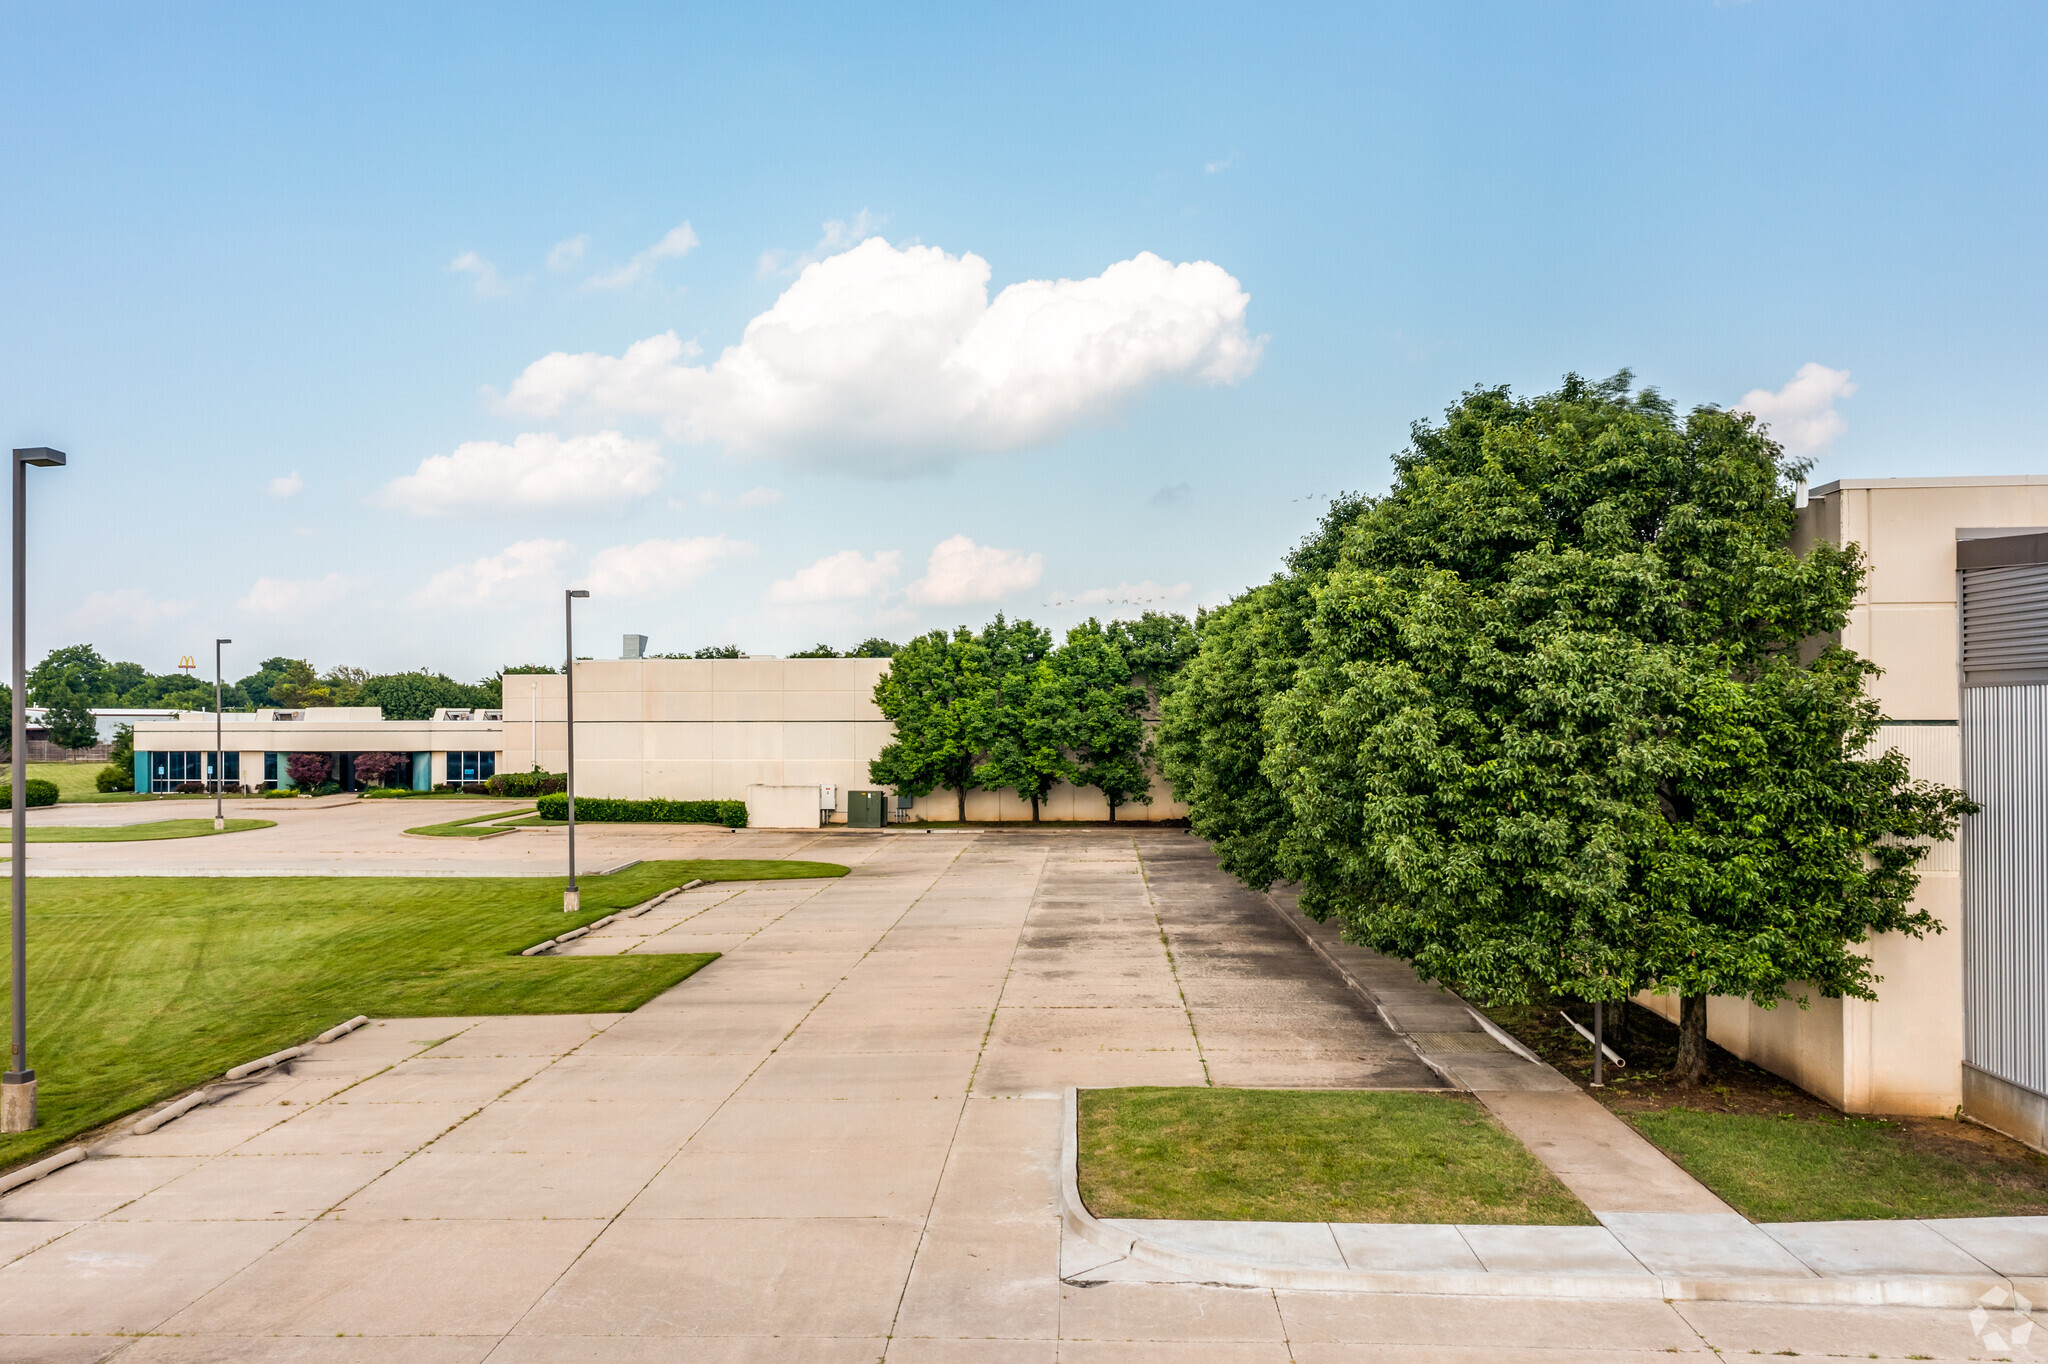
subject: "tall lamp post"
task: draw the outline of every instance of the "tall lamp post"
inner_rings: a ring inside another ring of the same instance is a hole
[[[215,832],[224,832],[225,825],[223,803],[224,783],[225,779],[222,728],[222,646],[234,641],[216,638],[216,749],[214,755],[214,782],[216,790],[216,814],[214,820]]]
[[[11,766],[12,790],[12,897],[11,1054],[9,1067],[0,1081],[0,1132],[25,1132],[38,1127],[36,1073],[29,1067],[26,1046],[26,930],[25,825],[26,804],[25,605],[26,467],[63,467],[68,460],[64,452],[44,447],[13,449],[12,486],[12,625],[13,669]]]
[[[565,913],[576,913],[580,907],[580,893],[577,885],[575,865],[574,720],[573,693],[573,664],[575,660],[573,641],[573,601],[580,598],[589,598],[588,590],[568,589],[565,593],[565,659],[566,753],[565,779],[568,817],[567,830],[568,880],[564,895],[563,909]]]

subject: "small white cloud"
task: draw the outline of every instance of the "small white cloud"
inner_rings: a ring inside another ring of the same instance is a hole
[[[765,279],[778,275],[794,275],[810,264],[847,249],[865,240],[887,221],[887,215],[877,215],[864,208],[850,220],[829,220],[823,224],[820,238],[809,250],[799,253],[780,248],[763,251],[757,261],[757,278]]]
[[[257,614],[277,616],[314,611],[334,605],[348,593],[353,582],[340,572],[331,572],[321,578],[295,579],[264,577],[257,579],[248,593],[237,602],[238,609]]]
[[[273,497],[288,498],[302,490],[304,483],[298,472],[294,470],[287,476],[270,479],[267,490]]]
[[[1792,456],[1817,456],[1825,453],[1847,429],[1847,419],[1834,409],[1835,402],[1852,396],[1857,390],[1848,370],[1835,370],[1813,362],[1802,365],[1792,380],[1775,393],[1760,388],[1747,393],[1734,405],[1734,409],[1751,413],[1770,428],[1770,434]]]
[[[546,258],[546,265],[549,270],[559,272],[571,269],[581,262],[590,239],[588,234],[580,234],[556,243],[550,250]]]
[[[1231,168],[1238,157],[1233,153],[1221,159],[1207,162],[1204,167],[1205,173],[1211,175],[1219,174]]]
[[[519,434],[510,445],[489,441],[466,442],[450,454],[424,458],[415,472],[389,482],[378,496],[383,504],[430,516],[488,509],[554,509],[611,505],[653,492],[667,467],[654,441],[629,439],[615,430],[593,434],[567,437],[548,432]]]
[[[188,613],[194,604],[187,599],[156,599],[140,589],[126,588],[112,591],[96,591],[89,594],[68,619],[75,629],[88,630],[119,622],[127,624],[139,630],[150,630]]]
[[[534,600],[564,585],[561,561],[572,545],[560,539],[534,539],[514,543],[499,554],[452,566],[436,574],[410,596],[412,604],[419,607],[476,607],[509,600]]]
[[[447,268],[452,273],[465,273],[473,276],[472,287],[478,297],[501,296],[509,292],[509,285],[501,276],[496,266],[473,250],[463,252],[454,257]]]
[[[1010,593],[1036,586],[1043,574],[1043,554],[1029,554],[978,545],[965,535],[957,535],[938,544],[930,554],[925,576],[911,583],[905,592],[910,601],[923,605],[957,605],[998,601]]]
[[[1263,343],[1243,325],[1249,298],[1236,279],[1209,261],[1174,265],[1148,252],[1110,266],[1094,279],[1022,281],[988,299],[989,264],[981,258],[871,237],[852,249],[807,266],[774,306],[748,323],[742,340],[709,365],[695,364],[696,350],[672,332],[640,340],[620,355],[554,353],[529,364],[504,398],[507,410],[550,417],[572,407],[596,413],[653,416],[678,438],[719,443],[735,453],[823,460],[857,455],[856,470],[883,475],[941,468],[962,452],[1010,450],[1046,443],[1087,422],[1107,419],[1162,381],[1235,384],[1256,368]]]
[[[902,554],[896,551],[877,552],[870,560],[855,550],[846,550],[819,560],[791,577],[774,582],[768,590],[768,601],[780,605],[798,605],[863,599],[879,593],[902,569]]]
[[[752,545],[717,535],[678,540],[652,539],[637,544],[613,546],[595,555],[589,568],[588,585],[593,594],[605,597],[663,596],[693,584],[717,565],[752,551]]]
[[[1133,614],[1148,610],[1169,609],[1186,601],[1191,593],[1191,584],[1185,581],[1168,587],[1147,579],[1137,583],[1121,582],[1114,587],[1091,588],[1078,593],[1056,595],[1047,605],[1082,606],[1100,605],[1115,608],[1129,608]],[[1113,610],[1110,615],[1121,614]]]
[[[1148,505],[1157,508],[1166,508],[1179,505],[1187,501],[1192,495],[1191,485],[1187,482],[1183,481],[1163,486],[1147,499]]]
[[[655,245],[637,254],[624,266],[586,281],[586,287],[594,289],[615,289],[634,283],[650,275],[662,260],[681,258],[700,243],[689,221],[685,222],[670,231]]]

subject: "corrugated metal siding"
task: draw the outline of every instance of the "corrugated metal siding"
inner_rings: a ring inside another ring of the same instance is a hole
[[[1872,753],[1880,754],[1895,748],[1907,758],[1912,778],[1957,788],[1962,785],[1959,728],[1954,724],[1915,724],[1893,723],[1880,726],[1871,746]],[[1952,839],[1933,844],[1928,854],[1917,866],[1921,874],[1954,875],[1960,871],[1959,844]]]
[[[1961,744],[1964,788],[1984,809],[1965,821],[1961,843],[1966,1058],[1975,1067],[2041,1094],[2048,1094],[2048,684],[1967,687],[1962,694]]]
[[[1965,687],[2023,679],[1995,675],[2048,671],[2048,565],[2032,564],[2018,566],[1971,569],[1961,574],[1961,658]]]

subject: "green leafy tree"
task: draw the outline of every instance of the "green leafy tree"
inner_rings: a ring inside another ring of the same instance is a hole
[[[283,707],[287,704],[276,699],[273,690],[277,683],[291,673],[295,663],[304,668],[304,676],[310,678],[314,674],[310,665],[301,660],[275,657],[263,660],[257,672],[239,680],[237,685],[253,707],[260,708],[275,706]]]
[[[881,637],[869,637],[856,646],[845,656],[859,658],[892,658],[898,652],[899,646]]]
[[[1113,621],[1103,629],[1107,637],[1116,644],[1134,676],[1143,679],[1155,698],[1164,696],[1180,672],[1198,653],[1200,640],[1195,628],[1183,615],[1146,610],[1138,621]]]
[[[1280,850],[1293,824],[1292,812],[1265,771],[1267,706],[1291,687],[1309,643],[1308,623],[1314,594],[1336,564],[1343,537],[1369,507],[1363,498],[1347,494],[1334,498],[1316,530],[1287,557],[1286,571],[1214,612],[1199,613],[1194,628],[1199,640],[1198,654],[1174,674],[1155,741],[1160,766],[1177,799],[1189,804],[1191,828],[1215,848],[1221,866],[1261,890],[1281,877]]]
[[[1132,669],[1109,631],[1092,618],[1070,630],[1056,660],[1073,760],[1074,783],[1102,791],[1113,823],[1119,806],[1132,802],[1151,804],[1151,779],[1144,760],[1145,731],[1143,717],[1149,699],[1145,687],[1134,683]]]
[[[53,650],[28,673],[28,703],[40,706],[51,706],[68,699],[76,699],[88,704],[112,704],[115,695],[108,684],[109,663],[91,645],[81,644]]]
[[[53,690],[51,700],[45,703],[43,722],[52,743],[65,749],[81,749],[95,747],[99,742],[97,721],[85,699],[62,688]]]
[[[810,649],[791,653],[788,657],[792,659],[834,659],[842,656],[837,650],[826,644],[820,643]]]
[[[466,708],[474,705],[474,690],[444,675],[420,671],[373,676],[362,684],[354,703],[363,706],[378,706],[387,720],[429,720],[440,708]]]
[[[983,645],[969,628],[962,626],[951,635],[936,630],[913,640],[896,653],[889,671],[875,684],[874,701],[894,728],[894,737],[870,764],[870,781],[893,786],[899,794],[920,797],[942,788],[956,791],[959,820],[965,822],[965,793],[979,786],[975,774],[994,690]]]
[[[996,713],[987,728],[987,755],[975,768],[975,781],[986,789],[1013,789],[1030,804],[1034,823],[1040,821],[1042,802],[1055,784],[1076,779],[1079,772],[1069,753],[1073,740],[1072,714],[1065,679],[1056,653],[1027,664],[1021,661],[996,675],[992,689]]]
[[[1854,546],[1790,552],[1793,481],[1804,473],[1747,416],[1702,408],[1681,420],[1653,390],[1631,395],[1627,373],[1596,385],[1571,376],[1557,392],[1525,401],[1500,388],[1472,392],[1437,426],[1417,424],[1392,492],[1347,529],[1334,566],[1314,594],[1301,673],[1262,709],[1268,744],[1260,768],[1289,807],[1276,862],[1302,885],[1306,912],[1340,918],[1348,935],[1493,1002],[1555,994],[1613,1002],[1645,988],[1681,998],[1678,1080],[1696,1084],[1704,1074],[1706,997],[1731,994],[1771,1009],[1805,982],[1823,995],[1873,998],[1877,980],[1858,946],[1874,933],[1939,931],[1933,916],[1910,905],[1925,839],[1948,837],[1968,803],[1958,792],[1910,780],[1901,755],[1869,751],[1881,716],[1862,688],[1872,665],[1827,641],[1843,625],[1863,572]]]
[[[285,667],[269,684],[269,704],[278,708],[295,709],[332,705],[332,694],[306,660],[285,660]]]
[[[351,706],[367,704],[359,700],[363,688],[372,678],[367,670],[345,665],[336,665],[323,674],[321,680],[330,695],[327,704],[338,706]]]
[[[691,656],[696,659],[739,659],[745,656],[736,645],[726,645],[722,646],[708,646],[697,649]]]
[[[501,675],[518,675],[537,674],[554,675],[559,671],[550,665],[536,664],[509,665],[501,670]]]

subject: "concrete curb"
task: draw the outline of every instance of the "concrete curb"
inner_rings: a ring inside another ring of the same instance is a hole
[[[305,1055],[311,1051],[311,1043],[282,1050],[232,1068],[225,1072],[224,1079],[237,1080]]]
[[[1715,1277],[1642,1274],[1418,1272],[1322,1268],[1219,1256],[1157,1240],[1096,1218],[1084,1205],[1078,1192],[1078,1088],[1064,1090],[1061,1169],[1061,1219],[1065,1231],[1113,1257],[1165,1272],[1161,1282],[1186,1282],[1256,1288],[1469,1297],[1511,1297],[1580,1300],[1682,1300],[1849,1306],[1974,1307],[1992,1289],[2040,1297],[2042,1281],[1998,1275],[1966,1276]],[[1074,1283],[1097,1283],[1084,1271],[1063,1277]]]
[[[83,1147],[72,1147],[58,1154],[0,1177],[0,1195],[85,1159],[87,1153]]]

